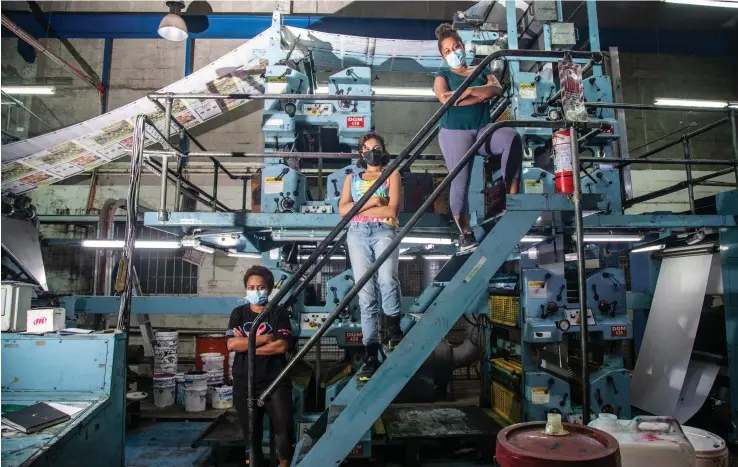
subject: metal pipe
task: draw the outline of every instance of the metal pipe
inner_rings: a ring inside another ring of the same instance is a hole
[[[682,135],[688,139],[690,139],[723,124],[728,122],[728,118],[725,117],[684,135]],[[681,142],[681,138],[664,144],[656,148],[646,152],[632,159],[630,163],[635,160],[642,159],[660,152],[675,146]]]
[[[686,164],[685,167],[686,178],[688,194],[689,205],[691,214],[695,214],[694,185],[692,181],[692,169],[691,164]],[[690,140],[685,137],[682,137],[682,141],[685,161],[691,161],[691,155]]]
[[[644,148],[646,148],[650,145],[662,140],[666,138],[682,131],[696,126],[696,121],[677,129],[667,133],[661,136],[642,145],[635,148],[630,151],[632,153]]]
[[[180,171],[177,177],[175,185],[175,204],[174,209],[175,213],[180,211],[181,193],[181,179],[182,175]]]
[[[217,205],[218,185],[219,168],[219,164],[214,164],[213,190],[212,203],[212,212],[216,212]]]
[[[405,171],[410,170],[413,163],[419,158],[422,153],[427,147],[437,136],[440,130],[440,126],[436,126],[432,131],[428,133],[424,139],[420,142],[418,147],[413,155],[409,158],[407,160],[400,169],[401,172]]]
[[[186,179],[182,179],[182,183],[184,187],[195,192],[198,195],[205,200],[197,200],[204,205],[210,205],[213,201],[213,197]],[[157,161],[151,160],[144,160],[144,164],[153,170],[159,177],[161,173],[161,166]],[[170,169],[167,173],[170,181],[175,182],[176,180],[176,173]],[[218,205],[221,210],[226,212],[230,212],[230,209],[222,203],[218,201]]]
[[[259,399],[260,404],[272,393],[291,370],[310,350],[315,344],[327,331],[329,327],[382,265],[404,238],[420,220],[425,212],[435,201],[464,167],[473,159],[479,148],[493,132],[500,128],[507,127],[527,127],[558,128],[562,127],[562,122],[530,121],[518,121],[510,120],[496,123],[488,127],[480,136],[459,162],[428,197],[389,244],[361,278],[355,280],[355,284],[331,313],[327,316],[326,320],[316,332],[287,364],[283,370],[262,394]],[[254,325],[260,324],[257,317]],[[591,128],[593,124],[583,125]],[[344,219],[351,218],[348,214]],[[307,263],[313,260],[308,258]]]
[[[162,170],[161,177],[160,200],[160,207],[158,213],[158,220],[161,222],[166,222],[169,218],[169,214],[166,208],[167,198],[168,178],[166,174],[169,170],[168,163],[168,155],[163,155],[161,159]],[[166,99],[165,115],[164,138],[168,144],[170,140],[171,123],[173,101],[173,97],[169,96]]]
[[[579,306],[581,329],[582,386],[583,418],[583,424],[587,425],[590,420],[590,388],[588,364],[589,360],[588,349],[588,330],[586,276],[584,253],[584,233],[582,207],[581,179],[577,170],[573,176],[574,188],[573,198],[575,219],[576,235]],[[577,127],[573,125],[570,129],[571,137],[571,152],[573,167],[579,167],[579,157],[577,131]]]
[[[600,129],[594,129],[578,139],[578,143],[583,143],[589,139],[590,138],[600,133]]]
[[[732,140],[733,158],[736,181],[736,185],[738,186],[738,111],[734,110],[730,110],[730,114],[731,132]]]
[[[298,269],[293,276],[258,315],[251,326],[258,327],[269,314],[281,301],[292,287],[300,280],[309,267],[346,226],[377,190],[401,164],[448,110],[453,106],[460,96],[489,64],[492,60],[511,55],[527,57],[543,57],[560,58],[567,54],[571,54],[573,58],[591,58],[598,54],[587,52],[568,52],[534,51],[514,50],[499,50],[488,56],[479,63],[447,100],[421,128],[396,158],[390,162],[386,168],[373,184],[331,231],[311,255]],[[248,401],[249,417],[251,432],[256,432],[256,398],[254,382],[255,376],[255,352],[248,352]],[[250,436],[249,445],[251,466],[257,467],[258,460],[255,454],[254,438]],[[256,348],[256,333],[249,333],[249,348]],[[535,122],[536,126],[555,122]],[[513,122],[521,127],[521,122]],[[423,210],[417,212],[416,215],[422,214]],[[392,250],[384,250],[389,254]],[[323,329],[324,334],[325,325],[318,330]],[[493,124],[490,129],[498,126]],[[284,378],[283,372],[280,379]],[[291,362],[295,361],[294,357]]]
[[[689,186],[685,180],[674,185],[628,200],[623,203],[625,209],[641,202],[646,201],[679,191]],[[734,168],[730,167],[716,172],[692,179],[692,184],[698,185],[703,181],[707,180],[734,172]]]
[[[199,94],[191,93],[175,93],[171,96],[176,99],[196,99],[203,100],[216,99],[214,100],[227,99],[268,100],[305,100],[328,101],[368,101],[375,102],[379,101],[396,102],[434,103],[439,101],[435,96],[411,96],[379,95],[342,95],[320,94],[270,94],[236,93],[226,94],[204,93]],[[148,97],[152,99],[157,99],[166,97],[169,93],[149,93]]]
[[[243,180],[242,201],[242,212],[246,212],[247,199],[248,189],[248,184],[249,180],[245,178]]]
[[[173,123],[178,127],[180,131],[184,131],[190,141],[191,141],[203,151],[206,151],[206,149],[176,118],[172,118],[171,121]],[[149,98],[161,111],[165,111],[165,107],[157,100],[150,97]]]
[[[598,102],[585,102],[585,107],[596,108],[607,108],[629,110],[643,110],[666,111],[694,112],[715,113],[724,113],[728,110],[717,108],[694,107],[680,106],[663,106],[643,104],[616,103]]]
[[[692,165],[734,165],[733,160],[703,159],[692,159],[688,160],[682,159],[631,159],[625,160],[618,158],[608,158],[586,157],[579,159],[583,162],[591,163],[594,162],[599,162],[609,164],[620,164],[620,166],[635,164],[669,164]]]
[[[695,185],[704,186],[721,187],[736,188],[735,183],[724,182],[716,181],[703,181],[705,182],[694,183]]]
[[[32,36],[18,26],[3,14],[1,17],[2,26],[7,28],[23,41],[27,43],[35,49],[43,54],[59,66],[73,74],[96,89],[99,93],[102,92],[102,86],[73,66],[68,63],[46,48]]]
[[[263,158],[268,157],[290,159],[349,159],[357,157],[355,153],[331,153],[309,152],[273,152],[257,153],[235,152],[189,152],[185,156],[195,158],[213,158],[217,157],[230,158]],[[177,153],[172,151],[158,150],[145,150],[145,155],[149,157],[160,157],[166,155],[177,155]],[[423,156],[427,158],[431,157],[441,159],[443,154],[427,154]]]

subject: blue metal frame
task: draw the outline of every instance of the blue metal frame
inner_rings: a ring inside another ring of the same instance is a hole
[[[103,95],[101,97],[101,113],[106,113],[108,106],[110,76],[112,57],[113,38],[104,38],[103,61],[101,83],[104,87]]]

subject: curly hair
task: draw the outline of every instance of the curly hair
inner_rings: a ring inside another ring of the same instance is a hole
[[[444,40],[448,38],[452,38],[459,42],[464,43],[457,31],[451,24],[447,23],[443,23],[438,26],[435,32],[438,42],[438,49],[442,54],[442,44]]]
[[[386,149],[386,145],[383,137],[375,132],[372,131],[365,134],[359,138],[357,146],[357,150],[359,154],[359,160],[357,163],[357,167],[366,169],[367,165],[361,156],[365,141],[372,139],[376,139],[379,143],[383,152],[384,152],[384,156],[382,159],[382,165],[386,165],[389,161],[389,155]]]
[[[273,290],[275,282],[273,273],[267,268],[261,265],[254,265],[249,268],[245,273],[243,279],[244,287],[248,287],[247,286],[248,279],[252,276],[258,276],[264,279],[265,283],[266,282],[269,293]]]

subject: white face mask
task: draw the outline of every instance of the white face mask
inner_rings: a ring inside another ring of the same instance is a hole
[[[462,66],[465,62],[465,49],[460,49],[450,53],[444,57],[448,65],[452,68],[458,68]]]

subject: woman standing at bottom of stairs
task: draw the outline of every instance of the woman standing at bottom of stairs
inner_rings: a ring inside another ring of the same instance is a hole
[[[347,239],[348,252],[354,277],[359,278],[367,271],[398,234],[398,214],[401,203],[402,183],[399,173],[395,170],[358,213],[351,219]],[[401,315],[401,294],[399,276],[399,251],[397,247],[379,269],[374,278],[367,283],[358,294],[364,345],[366,349],[366,360],[358,376],[361,381],[368,381],[379,367],[380,336],[378,331],[379,313],[379,296],[381,296],[382,309],[389,327],[389,349],[398,345],[403,336],[400,325]],[[346,177],[339,205],[339,214],[344,217],[380,176],[389,158],[383,138],[375,132],[369,132],[361,137],[358,144],[359,161],[356,165],[366,170]]]

